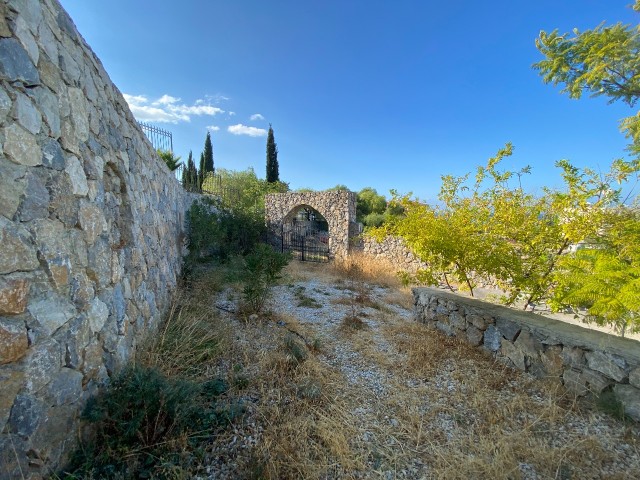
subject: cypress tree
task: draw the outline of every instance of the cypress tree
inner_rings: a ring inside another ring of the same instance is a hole
[[[204,168],[205,176],[207,172],[214,173],[214,165],[212,145],[210,133],[208,130],[206,137],[203,154],[204,156]]]
[[[193,160],[192,151],[190,151],[188,157],[186,172],[186,190],[192,191],[196,189],[197,185],[197,170],[195,164]]]
[[[189,165],[187,161],[187,165],[183,165],[183,167],[181,175],[181,181],[182,185],[185,190],[189,190],[189,174],[190,176]],[[190,156],[188,160],[191,160]]]
[[[279,181],[279,167],[277,157],[278,152],[276,144],[274,138],[274,132],[270,123],[268,134],[266,149],[266,178],[267,182],[271,183]]]
[[[200,164],[198,172],[198,189],[200,190],[202,187],[204,179],[204,171],[205,165],[204,152],[202,152],[201,155],[200,160]]]

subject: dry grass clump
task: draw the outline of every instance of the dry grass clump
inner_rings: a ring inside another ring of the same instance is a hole
[[[508,368],[494,360],[489,354],[420,324],[386,326],[385,333],[404,357],[394,368],[402,370],[407,377],[420,379],[422,394],[430,400],[430,405],[415,401],[416,390],[406,395],[396,395],[389,405],[403,428],[405,440],[430,459],[429,465],[432,478],[525,478],[533,472],[540,478],[586,478],[598,471],[604,472],[615,460],[615,456],[599,441],[597,431],[590,428],[589,413],[578,408],[575,397],[568,393],[557,380],[542,381]],[[573,423],[584,424],[583,429],[566,427]],[[639,448],[637,438],[633,443]],[[443,371],[449,374],[445,379]]]
[[[408,310],[412,310],[414,306],[414,301],[412,293],[409,289],[393,289],[387,292],[386,292],[382,299],[381,299],[384,304],[389,305],[394,305]]]
[[[331,265],[332,269],[337,276],[350,278],[355,276],[357,280],[364,281],[387,287],[401,287],[401,281],[397,274],[397,268],[389,261],[358,252],[352,252],[346,257],[335,258]]]
[[[227,346],[229,342],[229,327],[220,320],[218,312],[211,306],[200,302],[182,292],[173,303],[165,322],[153,336],[149,338],[141,350],[138,360],[143,365],[156,368],[168,376],[185,375],[195,378],[206,376],[211,365]]]
[[[321,263],[305,262],[295,260],[291,260],[284,270],[285,278],[291,281],[302,281],[317,280],[329,284],[333,283],[338,278],[333,270],[328,268],[326,264]]]
[[[316,359],[312,352],[297,338],[288,333],[283,336],[280,348],[268,352],[261,360],[258,390],[261,398],[258,415],[263,426],[261,437],[254,450],[252,460],[245,467],[248,478],[283,479],[350,478],[350,474],[363,468],[362,462],[350,443],[354,433],[351,420],[344,403],[336,393],[336,386],[340,384],[341,379],[335,372]]]

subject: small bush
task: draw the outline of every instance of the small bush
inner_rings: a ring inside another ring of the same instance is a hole
[[[343,318],[342,325],[343,327],[350,330],[362,330],[366,328],[366,323],[356,315],[347,315]]]
[[[133,366],[125,369],[114,381],[108,390],[89,401],[83,415],[84,419],[97,426],[94,441],[78,451],[71,470],[73,476],[100,478],[146,478],[162,476],[161,471],[169,466],[181,463],[176,457],[180,455],[191,437],[211,435],[216,428],[229,420],[228,410],[217,408],[215,398],[226,391],[226,384],[220,380],[213,380],[200,385],[191,381],[170,379],[154,368]]]
[[[308,296],[304,293],[304,287],[300,286],[295,289],[294,294],[298,301],[297,306],[300,307],[319,309],[323,306],[313,298]]]
[[[265,233],[263,215],[238,209],[232,210],[224,207],[220,202],[210,201],[204,203],[198,202],[194,203],[188,213],[188,229],[189,233],[188,244],[189,252],[186,261],[187,270],[191,270],[196,263],[216,259],[224,261],[235,255],[245,255],[252,251]]]
[[[242,273],[244,308],[249,313],[258,313],[262,311],[271,289],[275,285],[278,280],[282,278],[281,273],[289,260],[289,256],[274,251],[270,246],[263,244],[258,244],[255,248],[253,252],[246,256],[244,260],[244,269]]]
[[[290,359],[292,364],[297,365],[303,363],[308,357],[308,355],[306,347],[303,343],[298,341],[293,335],[289,334],[284,338],[284,349],[287,355]]]

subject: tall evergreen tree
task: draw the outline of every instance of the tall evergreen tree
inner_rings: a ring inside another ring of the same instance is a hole
[[[198,173],[198,189],[201,189],[204,179],[204,175],[205,163],[204,152],[201,152],[200,163]]]
[[[277,156],[278,152],[276,143],[275,142],[273,129],[270,123],[268,134],[266,149],[266,178],[267,182],[271,183],[279,181],[279,168]]]
[[[208,130],[206,137],[203,154],[204,156],[204,169],[205,177],[207,172],[214,173],[214,165],[212,145],[210,133]]]
[[[193,160],[193,156],[190,150],[188,157],[186,169],[186,176],[183,171],[183,184],[188,191],[192,191],[197,189],[198,177],[197,169]]]

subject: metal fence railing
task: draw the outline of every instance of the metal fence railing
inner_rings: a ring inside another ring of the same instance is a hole
[[[138,121],[138,123],[145,134],[155,149],[173,152],[172,133],[169,131],[144,122]]]

